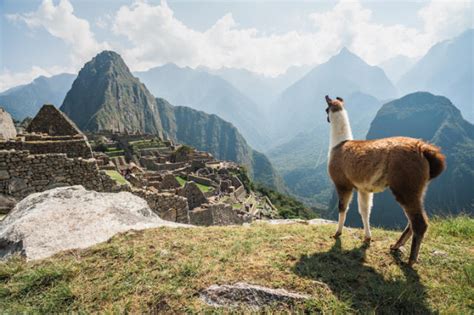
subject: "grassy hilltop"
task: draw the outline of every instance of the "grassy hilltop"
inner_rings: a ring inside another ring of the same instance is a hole
[[[272,225],[261,223],[240,227],[216,227],[185,229],[170,229],[164,228],[121,234],[104,243],[86,250],[69,251],[39,262],[25,262],[18,257],[0,264],[0,309],[7,313],[30,312],[48,313],[73,311],[96,312],[189,312],[220,311],[202,303],[198,293],[212,284],[224,284],[242,281],[274,288],[281,288],[311,295],[312,299],[300,305],[293,305],[279,310],[365,313],[369,312],[386,313],[469,313],[474,311],[474,219],[462,216],[454,219],[433,220],[421,251],[420,262],[413,270],[403,265],[407,258],[406,252],[394,257],[387,248],[399,237],[399,232],[377,229],[373,231],[373,243],[370,248],[361,247],[362,230],[347,229],[339,243],[329,237],[334,231],[333,225]]]

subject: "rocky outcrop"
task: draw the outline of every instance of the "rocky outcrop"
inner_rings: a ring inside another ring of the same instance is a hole
[[[88,247],[107,240],[116,234],[132,229],[136,230],[164,226],[172,227],[187,226],[181,224],[165,221],[159,218],[149,207],[146,201],[128,192],[112,193],[101,193],[86,190],[81,186],[73,186],[57,188],[40,193],[35,193],[20,201],[4,220],[0,224],[0,258],[5,258],[17,252],[30,260],[45,258],[64,250]]]
[[[17,134],[13,121],[9,113],[7,112],[2,108],[0,108],[0,139],[6,139],[15,138]]]
[[[219,307],[225,307],[229,308],[238,307],[246,307],[255,310],[266,306],[282,304],[287,305],[292,305],[298,302],[302,302],[310,298],[308,295],[290,292],[284,289],[273,289],[261,286],[244,283],[237,283],[233,285],[212,285],[201,293],[201,299],[209,305]]]

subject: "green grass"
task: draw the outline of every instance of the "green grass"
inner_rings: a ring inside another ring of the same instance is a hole
[[[115,170],[105,170],[106,174],[114,180],[120,185],[128,184],[128,181],[119,173]]]
[[[142,140],[132,141],[128,143],[136,150],[137,148],[138,150],[141,149],[153,148],[164,147],[164,144],[161,142],[157,140],[151,139],[153,140]]]
[[[110,157],[113,157],[124,156],[124,150],[118,149],[114,149],[116,150],[112,150],[104,152],[106,154]]]
[[[196,184],[200,190],[204,193],[211,191],[214,189],[213,187],[205,185],[198,183],[196,183]],[[177,176],[175,177],[181,186],[185,186],[183,185],[188,181],[184,178],[179,176]]]
[[[177,181],[178,181],[181,186],[184,186],[187,181],[185,178],[178,176],[175,177]]]
[[[330,237],[334,231],[334,225],[315,226],[300,224],[273,226],[262,223],[246,227],[218,227],[183,229],[160,228],[137,232],[130,231],[89,249],[64,252],[44,261],[27,262],[16,257],[0,265],[0,308],[3,313],[56,313],[60,312],[89,313],[186,313],[206,313],[218,311],[199,300],[199,292],[213,284],[235,283],[241,281],[308,294],[312,297],[308,302],[276,309],[270,307],[267,312],[304,312],[381,314],[416,313],[468,314],[473,312],[474,290],[474,234],[465,234],[474,227],[474,218],[462,217],[458,219],[433,220],[420,252],[420,263],[413,269],[406,267],[407,251],[395,256],[389,250],[389,245],[395,242],[400,232],[373,229],[373,244],[369,248],[362,246],[363,231],[346,229],[339,242]],[[461,233],[452,232],[460,225],[468,228]],[[238,313],[246,310],[236,309]]]

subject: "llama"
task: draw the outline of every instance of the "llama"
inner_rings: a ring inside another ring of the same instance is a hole
[[[407,137],[395,137],[373,140],[353,140],[352,133],[343,99],[339,97],[334,100],[326,95],[327,109],[327,119],[330,124],[330,141],[328,171],[335,186],[339,201],[338,207],[339,213],[337,230],[334,236],[336,238],[341,235],[353,189],[358,191],[358,209],[362,219],[365,237],[364,242],[370,245],[371,237],[370,224],[369,219],[372,206],[373,194],[385,190],[388,186],[408,218],[408,224],[398,241],[389,248],[397,251],[413,234],[411,249],[408,263],[411,267],[417,260],[421,242],[428,226],[427,216],[423,206],[424,195],[429,181],[442,173],[446,166],[445,157],[438,147],[429,144],[421,140]]]

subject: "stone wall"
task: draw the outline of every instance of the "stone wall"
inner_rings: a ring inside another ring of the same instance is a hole
[[[6,141],[0,141],[0,150],[9,150],[13,149],[19,151],[23,151],[28,150],[32,154],[62,153],[64,153],[71,158],[79,157],[86,158],[93,158],[91,148],[86,139],[75,139],[73,140],[53,140],[31,141],[12,140]]]
[[[168,170],[170,171],[182,168],[186,166],[186,162],[170,163],[162,163],[160,164],[156,163],[157,158],[141,158],[139,163],[149,170],[156,171],[164,171]]]
[[[69,158],[64,154],[31,154],[27,151],[4,150],[0,150],[0,194],[10,195],[20,199],[32,193],[47,190],[58,186],[81,185],[90,190],[103,191],[113,191],[119,188],[114,180],[99,170],[94,159]]]
[[[227,204],[219,203],[220,204],[205,205],[201,209],[201,207],[195,209],[189,212],[190,223],[194,225],[206,226],[217,225],[239,225],[245,222],[249,222],[251,220],[248,218],[244,218],[238,215],[236,211],[233,210],[232,206]]]
[[[185,223],[189,223],[189,211],[187,199],[184,197],[179,196],[172,193],[159,193],[145,190],[141,189],[134,189],[130,192],[146,200],[150,208],[162,218],[162,219],[175,222]]]
[[[191,174],[190,173],[187,177],[188,182],[189,181],[193,181],[200,184],[207,186],[212,186],[214,185],[213,181],[207,178],[193,175]]]

